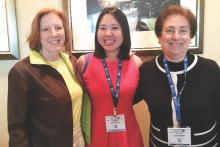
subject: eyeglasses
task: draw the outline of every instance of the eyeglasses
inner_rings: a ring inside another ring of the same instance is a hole
[[[163,31],[166,35],[173,36],[177,31],[178,33],[181,37],[184,37],[190,34],[190,29],[188,27],[184,27],[182,28],[176,29],[172,27],[167,27],[169,28],[165,28]]]

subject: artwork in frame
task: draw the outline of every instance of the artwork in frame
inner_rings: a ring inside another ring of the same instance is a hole
[[[19,59],[20,57],[18,48],[18,44],[17,27],[16,19],[15,4],[15,0],[1,0],[0,3],[0,27],[1,31],[0,36],[0,42],[1,46],[0,51],[0,60],[6,60],[15,59]]]
[[[132,51],[136,52],[137,55],[156,55],[161,52],[161,48],[159,43],[154,32],[154,25],[156,18],[161,10],[168,5],[173,4],[179,4],[185,7],[190,8],[195,15],[197,19],[198,24],[197,25],[198,30],[190,45],[190,49],[192,53],[203,53],[203,40],[204,18],[204,0],[141,0],[143,1],[137,0],[79,0],[63,0],[63,8],[67,13],[69,17],[73,35],[73,53],[80,54],[88,52],[92,52],[94,49],[94,34],[96,22],[98,16],[102,8],[108,5],[115,5],[121,9],[126,15],[128,19],[131,35]]]

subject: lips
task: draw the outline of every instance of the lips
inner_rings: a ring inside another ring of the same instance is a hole
[[[61,41],[59,40],[49,40],[48,42],[51,44],[57,44]]]
[[[169,45],[175,47],[179,47],[183,45],[183,43],[171,43],[173,42],[169,43]]]
[[[111,45],[116,41],[113,39],[104,39],[104,44],[107,45]]]

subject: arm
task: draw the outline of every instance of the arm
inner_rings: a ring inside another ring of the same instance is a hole
[[[141,72],[140,68],[143,63],[142,61],[138,56],[134,55],[133,54],[134,58],[134,59],[139,68],[139,73],[140,71],[139,78],[140,76],[139,80],[138,87],[137,87],[135,95],[133,100],[133,104],[135,104],[143,100],[143,97],[140,95],[141,91],[141,86],[142,88],[141,84],[142,85],[141,81],[142,83],[141,76]]]
[[[81,76],[84,70],[85,64],[85,55],[83,55],[79,57],[76,64],[77,68],[77,70]]]
[[[90,62],[90,58],[91,60],[92,53],[90,53],[80,56],[77,62],[77,68],[81,76],[83,73],[84,73],[87,68],[87,67]]]
[[[133,104],[136,104],[144,99],[144,98],[145,97],[141,96],[142,90],[142,82],[141,77],[139,80],[138,87],[137,87],[135,95],[133,99]]]
[[[213,110],[215,118],[217,122],[217,126],[218,140],[219,144],[220,142],[220,114],[219,116],[220,108],[220,68],[218,66],[217,64],[216,79],[215,89],[214,98],[215,98],[214,101],[214,112]]]
[[[28,125],[27,118],[28,120],[28,97],[27,90],[28,86],[26,85],[25,81],[21,75],[16,69],[17,68],[12,68],[8,76],[8,122],[9,142],[9,147],[29,147],[29,146]]]
[[[82,110],[81,117],[81,121],[82,131],[84,136],[85,142],[86,144],[90,144],[91,134],[91,106],[90,99],[85,87],[84,86],[83,99]],[[77,61],[77,69],[80,74],[81,78],[82,76],[82,75],[85,70],[86,62],[87,62],[87,65],[89,60],[87,58],[87,61],[86,61],[86,57],[87,56],[83,55],[79,57]]]
[[[134,55],[132,55],[136,64],[138,67],[139,69],[140,67],[141,66],[143,62],[142,61],[138,56]]]

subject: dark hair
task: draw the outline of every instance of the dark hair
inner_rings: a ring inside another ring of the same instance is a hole
[[[106,56],[105,51],[101,45],[99,44],[97,34],[100,22],[104,15],[105,16],[106,14],[110,14],[117,20],[121,27],[122,28],[123,42],[120,47],[119,58],[124,59],[128,59],[129,57],[130,50],[131,46],[131,42],[129,26],[128,21],[125,14],[119,9],[115,7],[107,7],[102,10],[99,16],[96,24],[95,37],[95,47],[94,56],[98,58],[105,58]]]
[[[162,10],[160,14],[157,18],[155,25],[155,33],[158,38],[159,36],[160,38],[161,34],[163,28],[164,22],[168,16],[172,15],[176,15],[177,14],[182,16],[186,18],[190,26],[190,36],[192,39],[195,35],[197,31],[197,24],[195,15],[192,13],[190,9],[183,7],[179,5],[170,5],[168,6],[164,9]]]
[[[52,13],[56,14],[62,21],[65,33],[65,40],[64,44],[65,48],[65,51],[71,51],[72,44],[72,40],[71,33],[69,25],[68,20],[64,12],[61,10],[56,9],[52,8],[43,8],[45,9],[41,9],[35,16],[32,22],[31,31],[27,39],[27,40],[29,44],[30,49],[37,50],[35,51],[40,51],[42,47],[41,45],[40,38],[40,22],[43,16],[48,15],[46,14]]]

